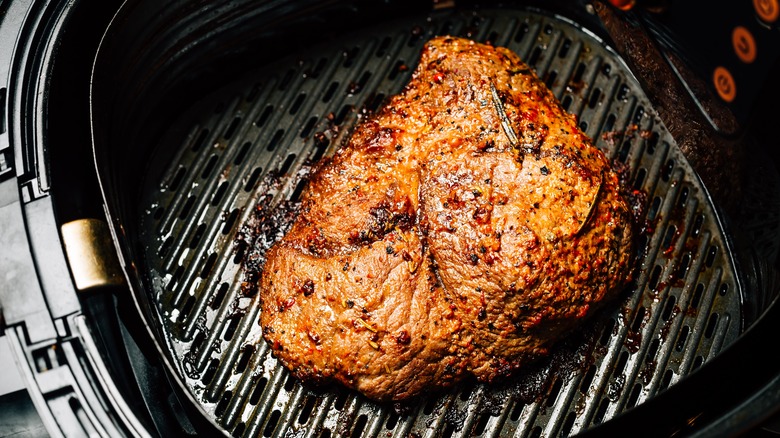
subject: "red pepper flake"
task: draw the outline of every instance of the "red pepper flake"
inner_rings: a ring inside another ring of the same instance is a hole
[[[440,72],[438,72],[433,75],[433,81],[438,84],[440,84],[442,83],[444,79],[444,75]]]

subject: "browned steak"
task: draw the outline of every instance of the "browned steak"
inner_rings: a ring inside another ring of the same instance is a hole
[[[357,126],[349,142],[316,169],[304,194],[298,217],[285,237],[270,249],[260,282],[262,330],[276,357],[299,378],[316,381],[338,381],[377,400],[398,400],[447,386],[471,375],[485,382],[503,376],[546,353],[550,346],[626,285],[633,269],[632,221],[628,205],[619,193],[618,179],[602,152],[595,148],[545,86],[513,52],[459,38],[439,37],[427,43],[409,85],[372,117]]]

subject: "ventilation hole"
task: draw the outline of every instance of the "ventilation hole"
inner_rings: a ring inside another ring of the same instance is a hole
[[[308,396],[305,400],[303,407],[299,415],[298,420],[298,424],[304,424],[308,422],[310,418],[315,406],[316,406],[317,398],[312,396]]]
[[[295,160],[296,156],[296,154],[289,154],[286,158],[281,167],[279,168],[278,173],[282,175],[286,175],[290,169]]]
[[[660,197],[656,196],[656,198],[655,196],[648,212],[648,221],[652,222],[655,219],[661,205],[662,200]]]
[[[646,307],[642,306],[638,308],[638,309],[631,328],[632,331],[637,332],[641,329],[646,313]]]
[[[603,126],[602,131],[606,132],[610,132],[614,129],[614,125],[616,121],[616,117],[614,114],[610,113],[607,117]]]
[[[513,421],[517,421],[520,417],[524,409],[525,405],[525,404],[518,400],[517,400],[514,405],[510,414],[510,419]]]
[[[292,80],[294,75],[296,71],[294,69],[290,69],[284,75],[279,83],[278,88],[280,90],[285,90]]]
[[[568,111],[569,108],[572,103],[573,99],[570,95],[565,95],[561,101],[561,105],[564,110]]]
[[[676,351],[681,352],[684,350],[689,333],[690,329],[687,325],[682,327],[678,336],[677,342],[675,346]]]
[[[211,206],[215,206],[219,204],[223,198],[229,186],[228,181],[223,181],[218,187],[213,196],[211,202]]]
[[[344,391],[342,391],[338,396],[334,404],[334,408],[339,411],[343,409],[346,404],[347,399],[348,397],[348,393]]]
[[[625,101],[628,97],[630,91],[629,87],[625,84],[621,84],[618,91],[616,95],[616,99],[619,101]]]
[[[474,384],[470,382],[466,383],[460,393],[459,398],[463,401],[467,401],[471,395],[472,392],[474,388]]]
[[[692,225],[691,235],[694,237],[698,237],[702,229],[702,228],[704,221],[704,217],[701,213],[694,218],[693,227]]]
[[[241,437],[244,433],[246,429],[246,424],[242,422],[237,424],[232,433],[233,438],[234,437]]]
[[[473,432],[477,435],[480,435],[484,433],[487,427],[488,423],[490,419],[490,415],[487,413],[483,413],[479,418],[475,428]]]
[[[237,317],[229,318],[229,322],[230,321],[226,327],[222,338],[226,341],[231,341],[234,335],[242,318]]]
[[[446,424],[441,436],[446,437],[451,437],[453,436],[456,429],[454,424],[450,423],[446,423]]]
[[[209,276],[215,264],[217,259],[217,253],[213,253],[208,256],[206,261],[200,274],[200,277],[204,279]]]
[[[234,159],[233,164],[235,165],[239,165],[243,162],[247,155],[251,146],[251,142],[246,142],[242,144],[242,145]]]
[[[242,436],[246,430],[246,424],[244,423],[238,423],[234,429],[233,430],[232,436],[237,437],[235,438]]]
[[[246,183],[244,187],[244,192],[250,192],[255,186],[259,180],[260,176],[262,173],[262,168],[257,166],[253,171]]]
[[[292,115],[296,114],[299,110],[303,103],[306,97],[306,93],[300,93],[296,98],[293,103],[289,110],[289,114]]]
[[[169,291],[173,291],[178,284],[179,281],[183,274],[184,270],[183,266],[178,266],[167,285],[168,292]]]
[[[203,375],[201,380],[204,385],[209,385],[213,379],[217,371],[219,364],[219,360],[215,358],[211,360],[204,374]]]
[[[634,188],[638,190],[642,188],[647,172],[645,168],[640,168],[637,172],[637,173],[634,184]]]
[[[678,208],[685,208],[688,198],[689,194],[689,190],[688,187],[683,187],[681,190],[678,200]]]
[[[387,79],[393,81],[397,78],[399,74],[408,70],[409,70],[409,66],[402,60],[398,59],[390,70],[390,74],[387,75]]]
[[[361,437],[365,428],[368,419],[367,415],[363,414],[358,417],[351,435],[351,437],[356,438]]]
[[[662,270],[661,266],[657,265],[656,265],[651,275],[650,282],[649,280],[649,285],[651,290],[656,290],[659,284],[660,275],[662,271]]]
[[[704,358],[701,356],[696,356],[692,364],[692,370],[695,370],[699,368],[704,362]]]
[[[188,318],[194,306],[196,299],[191,295],[185,302],[178,316],[180,321],[186,321]]]
[[[233,374],[240,374],[244,372],[250,361],[252,356],[255,352],[255,348],[252,344],[248,344],[242,347],[242,352],[236,364],[236,367]]]
[[[263,436],[268,437],[272,436],[274,431],[276,428],[278,423],[281,416],[281,411],[277,410],[273,410],[267,422],[263,432]]]
[[[600,339],[600,343],[602,346],[606,346],[613,335],[613,331],[615,326],[615,319],[611,318],[605,322],[606,324],[602,331]]]
[[[214,309],[218,309],[221,305],[223,300],[227,293],[229,287],[229,283],[223,282],[219,287],[209,305]]]
[[[360,50],[358,46],[343,52],[342,55],[344,58],[342,65],[347,68],[351,67],[353,64],[355,59],[359,53]]]
[[[224,133],[223,132],[223,137],[225,140],[229,140],[232,138],[241,122],[241,117],[235,117],[228,126]]]
[[[572,42],[570,39],[566,38],[562,43],[560,48],[558,52],[558,56],[561,58],[565,58],[569,52]]]
[[[278,129],[274,134],[270,141],[269,142],[266,148],[269,151],[273,151],[276,147],[280,141],[284,133],[284,129]]]
[[[183,219],[187,217],[190,213],[192,208],[195,204],[196,198],[195,196],[190,196],[185,203],[181,209],[178,215],[179,219]]]
[[[519,28],[515,35],[514,40],[516,42],[520,42],[525,36],[529,31],[529,27],[527,23],[522,23],[519,27]]]
[[[217,404],[215,408],[214,414],[218,419],[224,414],[227,408],[232,397],[232,391],[226,391],[222,396],[220,400]]]
[[[204,179],[208,178],[212,171],[213,171],[216,164],[217,160],[218,157],[216,155],[212,155],[203,170],[201,174],[201,178]]]
[[[291,374],[289,374],[285,382],[284,387],[285,391],[290,392],[292,391],[295,386],[296,382],[296,381],[295,377]]]
[[[223,225],[222,234],[225,235],[229,234],[238,217],[239,210],[237,209],[233,209]]]
[[[619,151],[617,159],[625,163],[627,160],[629,156],[631,148],[631,142],[630,140],[626,140],[623,144]]]
[[[560,391],[562,387],[562,383],[561,379],[555,379],[553,386],[550,391],[547,401],[547,406],[552,407],[557,399]]]
[[[158,254],[160,258],[164,258],[168,255],[168,251],[169,251],[173,243],[173,237],[169,236],[163,243],[160,248],[158,252]]]
[[[353,110],[353,106],[351,105],[344,105],[334,119],[333,122],[336,125],[340,125],[345,120],[347,115]]]
[[[640,384],[636,384],[633,388],[631,393],[627,401],[627,406],[628,408],[633,407],[635,406],[638,400],[641,393],[642,388]]]
[[[676,304],[676,299],[673,295],[669,295],[666,300],[666,302],[663,313],[662,312],[662,317],[664,321],[669,321],[673,315]]]
[[[705,263],[707,267],[712,267],[716,258],[718,251],[717,247],[713,245],[714,246],[710,246],[706,259],[705,258]]]
[[[183,180],[187,169],[183,167],[179,167],[176,172],[171,182],[168,187],[168,190],[172,191],[176,191],[179,187]]]
[[[258,96],[260,91],[261,85],[259,84],[254,84],[250,91],[247,95],[245,99],[246,102],[253,102]]]
[[[307,184],[307,180],[303,179],[301,179],[297,184],[295,189],[292,194],[290,198],[290,200],[295,202],[299,200],[302,193]]]
[[[423,413],[426,415],[430,415],[434,411],[437,402],[435,398],[431,397],[427,401],[424,407],[423,408]]]
[[[361,76],[358,81],[356,85],[356,87],[351,87],[350,94],[356,94],[363,90],[371,76],[371,72],[367,71],[365,71]]]
[[[261,377],[257,382],[255,386],[249,399],[249,403],[254,406],[257,405],[261,398],[268,381],[265,377]]]
[[[595,108],[599,101],[602,92],[600,88],[596,87],[591,91],[590,96],[588,103],[588,107],[592,109]]]
[[[634,124],[640,124],[645,112],[644,108],[640,105],[641,106],[637,106],[637,107],[634,114],[633,121]]]
[[[686,277],[689,270],[692,257],[690,253],[685,253],[682,257],[680,261],[676,270],[676,277],[681,280]]]
[[[712,313],[714,314],[711,314],[704,334],[705,338],[710,339],[713,335],[717,326],[719,317],[720,316],[716,313]]]
[[[326,65],[327,61],[327,58],[320,58],[312,71],[309,72],[307,76],[313,79],[314,79],[318,78],[324,69]]]
[[[728,284],[724,284],[726,283],[723,284],[722,283],[719,292],[719,293],[721,296],[725,296],[728,292],[729,288]]]
[[[589,124],[585,121],[581,121],[579,125],[580,129],[583,131],[587,131],[588,125]]]
[[[657,353],[659,346],[660,348],[660,343],[658,339],[656,338],[655,337],[652,341],[645,357],[645,362],[648,363],[652,362],[654,358]]]
[[[588,369],[583,378],[580,385],[580,390],[581,394],[586,395],[590,392],[590,386],[595,376],[596,368],[593,364]]]
[[[156,221],[159,221],[162,217],[165,211],[165,208],[163,207],[159,207],[154,211],[153,215],[153,219]]]
[[[609,400],[605,398],[601,402],[596,412],[593,420],[593,424],[601,424],[603,421],[608,408]]]
[[[672,380],[674,374],[672,370],[666,370],[660,383],[659,384],[659,390],[665,389],[668,388]]]
[[[672,255],[674,248],[673,248],[676,238],[678,231],[677,226],[671,223],[668,227],[662,243],[661,249],[664,251],[664,255],[668,256]]]
[[[579,84],[582,80],[584,72],[585,72],[586,66],[584,63],[580,63],[575,71],[575,72],[572,78],[571,82],[574,86],[575,89],[580,88],[580,84]]]
[[[705,288],[703,284],[699,283],[696,288],[693,298],[690,305],[689,304],[689,309],[694,309],[698,308],[699,305],[704,293]]]
[[[367,109],[372,112],[375,112],[379,107],[384,100],[386,96],[382,93],[380,93],[375,95],[369,100],[369,104],[367,105]]]
[[[308,138],[317,122],[317,117],[311,116],[313,117],[310,117],[300,134],[300,138]]]
[[[544,33],[548,35],[552,34],[553,30],[552,26],[550,24],[546,24],[543,31],[544,31]]]
[[[273,113],[274,107],[271,105],[265,107],[263,111],[257,120],[256,119],[255,125],[259,128],[263,126],[269,119],[272,113]]]
[[[485,43],[489,45],[494,45],[500,36],[497,32],[493,31],[487,36]]]
[[[198,331],[191,345],[190,350],[193,355],[200,351],[203,347],[205,343],[206,339],[206,334],[202,331]]]
[[[386,425],[386,430],[390,430],[394,429],[397,424],[400,417],[396,411],[395,410],[391,410],[389,414],[388,419]]]
[[[200,224],[195,230],[195,231],[192,235],[192,239],[190,239],[190,248],[195,248],[203,237],[203,233],[207,232],[206,231],[206,224]]]
[[[191,146],[191,151],[196,152],[200,150],[206,142],[207,137],[209,133],[209,129],[204,129],[199,132],[198,136]]]
[[[331,438],[331,433],[330,429],[326,428],[324,428],[321,432],[318,438]]]
[[[623,351],[620,356],[618,361],[613,372],[614,377],[615,376],[619,376],[624,371],[629,355],[626,351]]]
[[[339,84],[339,82],[338,82],[333,81],[329,86],[326,91],[323,95],[322,100],[322,102],[326,103],[329,102],[334,95],[338,88]]]
[[[375,53],[376,57],[381,57],[385,55],[392,41],[391,36],[390,38],[389,36],[384,38],[378,47]]]
[[[553,85],[557,77],[557,72],[553,70],[550,70],[546,75],[545,83],[549,88],[553,88]]]
[[[527,65],[532,66],[536,66],[536,64],[540,58],[542,53],[542,48],[538,46],[536,47],[535,47],[530,57],[529,57]]]
[[[652,132],[649,138],[647,139],[646,144],[646,152],[648,155],[652,155],[655,151],[659,140],[659,134],[656,132]]]
[[[661,176],[664,181],[669,181],[675,164],[674,160],[669,159],[665,164],[663,170],[662,168]]]

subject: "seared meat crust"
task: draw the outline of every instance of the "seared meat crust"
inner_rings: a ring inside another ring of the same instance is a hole
[[[619,193],[618,178],[604,156],[578,128],[575,118],[564,111],[547,88],[512,51],[451,37],[438,37],[426,44],[410,83],[372,117],[357,126],[348,143],[317,168],[304,192],[298,217],[285,237],[269,250],[260,284],[262,329],[276,357],[299,378],[316,381],[338,381],[376,400],[400,400],[452,384],[470,375],[487,382],[506,375],[546,352],[553,344],[627,284],[632,273],[633,249],[632,221],[628,205]]]

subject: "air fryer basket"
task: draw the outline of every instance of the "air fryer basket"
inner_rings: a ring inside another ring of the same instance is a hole
[[[413,10],[383,6],[317,8],[307,2],[294,3],[298,10],[271,1],[258,6],[250,2],[189,7],[185,2],[158,7],[124,5],[108,32],[95,67],[93,110],[96,162],[115,235],[129,272],[138,306],[183,386],[203,411],[233,436],[399,436],[509,436],[569,435],[595,426],[647,400],[690,374],[739,337],[747,324],[743,303],[745,285],[724,226],[709,196],[624,63],[599,36],[568,17],[533,8]],[[256,289],[252,286],[263,253],[294,215],[295,203],[313,163],[338,147],[354,126],[405,85],[426,39],[445,33],[512,48],[545,81],[568,111],[578,116],[581,128],[616,162],[628,165],[628,182],[646,201],[638,279],[619,300],[559,347],[555,355],[509,381],[495,385],[469,384],[407,404],[377,404],[341,387],[314,388],[295,379],[275,361],[261,337]],[[308,18],[316,12],[373,17],[375,24],[340,33]],[[328,36],[319,41],[274,38],[274,31],[308,24]],[[243,57],[251,67],[236,71]]]

